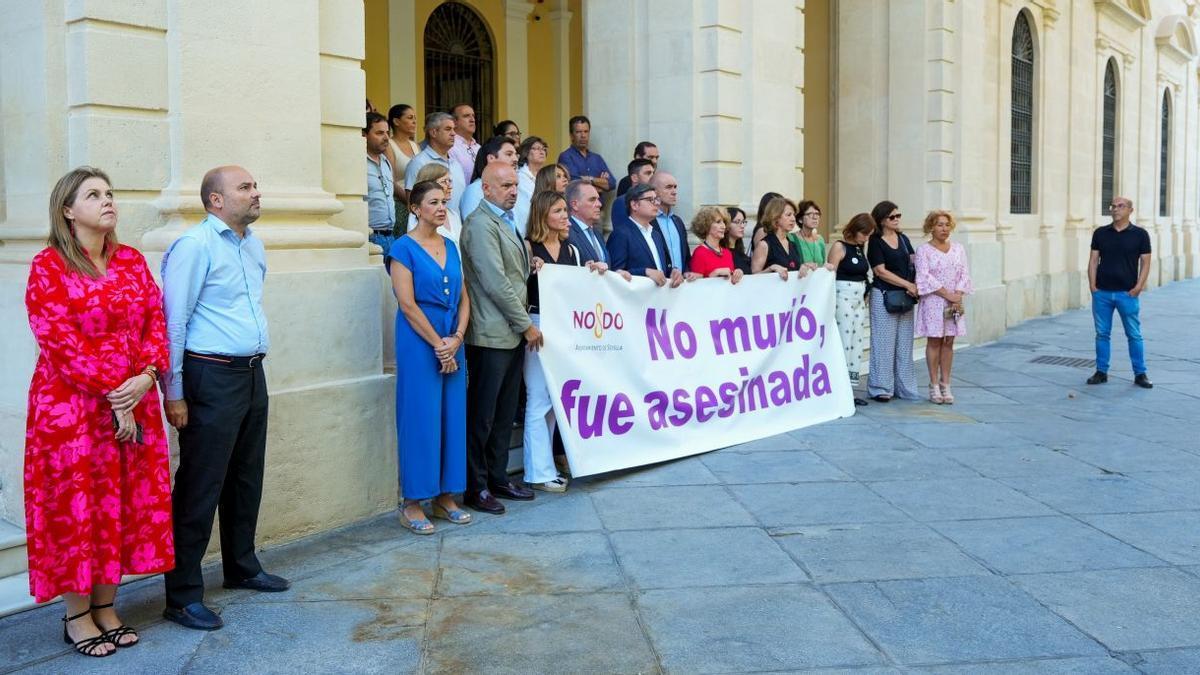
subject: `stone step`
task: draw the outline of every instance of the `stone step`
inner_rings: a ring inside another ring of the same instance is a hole
[[[0,519],[0,579],[25,572],[27,568],[26,539],[24,529]]]

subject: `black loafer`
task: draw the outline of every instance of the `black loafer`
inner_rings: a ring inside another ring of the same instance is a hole
[[[234,589],[247,589],[262,592],[282,592],[290,589],[290,582],[283,578],[275,575],[269,574],[264,571],[261,571],[253,577],[239,581],[226,580],[223,585],[225,588]]]
[[[881,403],[886,403],[890,401],[891,397],[880,395],[871,396],[871,399]]]
[[[1093,385],[1106,383],[1108,379],[1106,372],[1096,371],[1092,376],[1087,379],[1086,383],[1089,385]]]
[[[474,510],[495,515],[505,514],[506,507],[495,498],[486,488],[478,493],[465,493],[463,501],[464,505]]]
[[[180,608],[166,607],[163,611],[163,617],[168,620],[190,629],[211,631],[223,628],[223,621],[218,614],[200,602],[195,602]]]
[[[860,407],[869,405],[867,401],[861,398],[855,397],[853,400],[855,406],[859,406]]]
[[[1134,384],[1140,387],[1147,389],[1153,388],[1153,383],[1149,379],[1146,373],[1136,374],[1134,381]]]
[[[489,486],[490,492],[495,496],[504,499],[523,501],[528,501],[536,499],[533,491],[525,487],[510,482],[502,485],[493,485]]]

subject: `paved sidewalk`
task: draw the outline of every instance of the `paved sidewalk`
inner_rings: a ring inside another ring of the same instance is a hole
[[[264,553],[268,569],[294,579],[293,591],[272,595],[212,590],[208,599],[221,608],[228,627],[207,635],[161,621],[161,580],[147,579],[124,589],[120,601],[126,619],[141,627],[144,644],[100,661],[69,654],[60,638],[60,604],[0,620],[0,671],[27,665],[30,672],[208,673],[591,672],[733,672],[829,669],[862,673],[1179,673],[1200,671],[1200,356],[1200,281],[1177,283],[1145,296],[1143,318],[1153,391],[1134,388],[1119,327],[1108,385],[1085,387],[1090,368],[1030,363],[1037,356],[1093,357],[1090,313],[1084,311],[1028,322],[997,343],[957,354],[954,407],[907,403],[872,404],[852,418],[668,464],[577,482],[566,496],[546,495],[458,530],[438,520],[441,535],[421,539],[402,531],[394,514]]]

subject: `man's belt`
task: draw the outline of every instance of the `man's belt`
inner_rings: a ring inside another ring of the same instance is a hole
[[[205,354],[185,351],[185,357],[205,362],[214,363],[236,368],[254,368],[261,365],[261,364],[266,355],[261,353],[250,356],[231,356],[212,354]]]

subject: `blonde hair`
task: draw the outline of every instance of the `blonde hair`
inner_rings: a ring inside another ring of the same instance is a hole
[[[934,210],[929,212],[924,221],[923,227],[923,231],[926,235],[931,234],[933,228],[936,224],[938,219],[942,217],[947,218],[951,232],[956,228],[956,221],[954,217],[949,211],[943,210]]]
[[[724,222],[727,232],[730,225],[730,219],[725,209],[715,206],[707,206],[700,209],[693,218],[691,225],[691,231],[703,240],[707,237],[713,225],[719,221]]]
[[[565,197],[561,194],[552,190],[537,192],[532,199],[526,237],[530,242],[539,243],[546,241],[554,231],[549,228],[548,217],[550,212],[559,201],[566,205]],[[569,236],[569,229],[558,233],[560,241],[565,241]]]
[[[777,224],[787,208],[792,208],[794,215],[797,211],[795,204],[785,197],[773,197],[766,205],[763,211],[761,226],[764,231],[768,234],[774,234],[777,228]]]
[[[47,245],[57,251],[69,268],[81,274],[94,278],[100,278],[99,270],[83,249],[75,235],[73,222],[65,216],[64,209],[74,205],[80,188],[85,181],[92,178],[102,179],[111,186],[111,181],[105,172],[97,168],[89,166],[80,166],[59,179],[49,197],[50,232],[47,241]],[[118,247],[115,230],[105,234],[102,256],[106,264]]]
[[[423,166],[418,172],[414,183],[426,181],[433,181],[435,182],[451,172],[446,166],[432,162]]]

